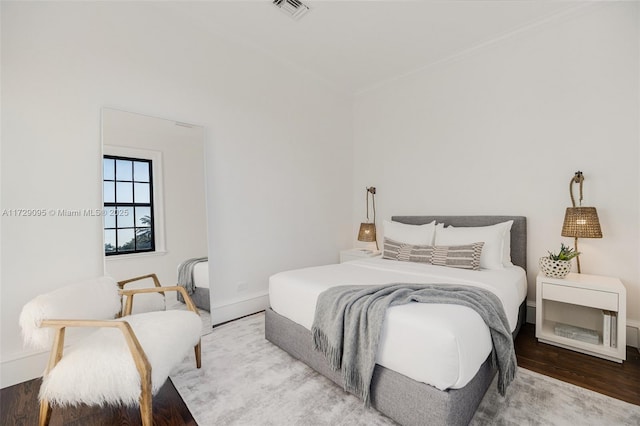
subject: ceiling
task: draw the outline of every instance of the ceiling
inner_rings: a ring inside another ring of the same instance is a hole
[[[589,2],[579,1],[509,0],[487,1],[483,0],[411,1],[398,0],[376,1],[302,0],[312,9],[297,22],[277,9],[270,0],[236,1],[216,1],[168,3],[179,13],[192,20],[201,22],[209,31],[237,43],[257,49],[273,57],[315,74],[343,93],[350,95],[361,93],[386,81],[424,68],[550,19],[581,7]]]

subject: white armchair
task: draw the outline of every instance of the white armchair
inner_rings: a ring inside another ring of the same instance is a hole
[[[194,348],[197,369],[201,367],[200,338],[202,325],[197,309],[183,287],[176,286],[121,290],[125,283],[141,279],[153,278],[155,283],[160,284],[153,273],[117,283],[112,278],[104,277],[66,286],[35,298],[24,306],[20,318],[20,324],[26,344],[38,348],[51,347],[50,360],[44,373],[40,393],[40,425],[48,425],[53,405],[72,405],[83,404],[104,406],[110,404],[139,405],[143,425],[152,426],[152,397],[164,383],[173,368],[187,356],[190,348]],[[131,315],[135,294],[166,292],[179,291],[185,299],[188,310],[155,311]],[[66,328],[91,328],[91,333],[65,346]],[[126,303],[121,316],[121,296],[126,296]]]

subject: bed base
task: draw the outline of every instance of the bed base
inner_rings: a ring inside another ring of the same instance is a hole
[[[190,296],[192,300],[198,309],[205,310],[210,312],[210,289],[201,287],[196,287],[194,292]],[[182,303],[185,303],[183,298],[178,296],[176,299]]]
[[[196,287],[195,292],[190,296],[198,308],[203,310],[210,311],[210,291],[208,288]]]
[[[370,391],[372,407],[404,426],[445,425],[467,425],[472,418],[486,391],[491,384],[496,371],[490,364],[490,355],[482,365],[476,375],[464,388],[441,391],[429,385],[411,379],[394,371],[376,364],[373,375]],[[340,371],[333,371],[321,354],[313,349],[311,332],[305,328],[268,308],[265,314],[265,338],[343,388],[344,388]]]

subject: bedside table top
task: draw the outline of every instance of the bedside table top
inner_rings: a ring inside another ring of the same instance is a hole
[[[346,249],[341,251],[340,253],[344,254],[348,254],[357,255],[364,257],[374,257],[379,255],[383,252],[364,248],[352,248],[350,249]]]
[[[626,289],[622,283],[618,278],[613,277],[576,273],[569,273],[564,279],[547,277],[542,273],[540,272],[537,277],[538,282],[552,283],[558,285],[605,291],[617,291],[626,294]]]

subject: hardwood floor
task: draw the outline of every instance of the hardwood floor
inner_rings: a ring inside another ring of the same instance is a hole
[[[534,324],[525,324],[518,336],[515,343],[518,366],[536,372],[634,404],[640,406],[640,354],[636,348],[627,347],[627,360],[621,364],[546,344],[537,342]]]
[[[567,382],[640,406],[640,354],[635,348],[627,347],[627,361],[621,364],[578,353],[538,342],[535,338],[535,327],[531,324],[525,324],[516,341],[516,352],[519,366]],[[40,378],[0,390],[0,425],[13,426],[29,426],[38,424],[38,405],[37,396],[40,383]],[[104,408],[83,406],[79,408],[54,408],[50,425],[103,426],[140,425],[140,417],[137,408]],[[197,425],[171,381],[169,379],[153,399],[154,425],[163,426],[176,425]]]
[[[136,426],[141,424],[139,410],[135,407],[106,407],[82,406],[77,408],[65,407],[67,408],[53,407],[50,426],[124,426],[129,425]],[[39,408],[38,395],[41,379],[36,379],[0,390],[0,425],[7,426],[32,426],[38,424]],[[196,422],[171,381],[169,379],[153,398],[153,426],[176,426],[180,425],[197,426]]]

